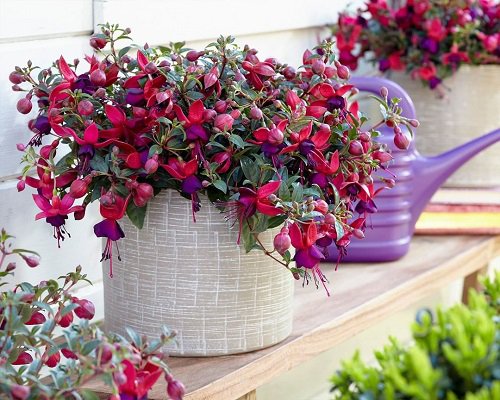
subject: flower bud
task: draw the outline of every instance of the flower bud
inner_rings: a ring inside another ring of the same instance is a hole
[[[372,153],[372,158],[376,160],[380,161],[380,163],[384,163],[389,161],[392,160],[393,157],[388,153],[384,151],[381,151],[377,150]]]
[[[325,215],[324,222],[329,225],[331,225],[335,224],[336,219],[334,215],[330,213],[329,213]]]
[[[359,140],[352,140],[349,144],[349,153],[357,156],[363,154],[363,147]]]
[[[26,97],[21,99],[17,102],[17,110],[22,114],[28,114],[32,109],[32,105],[31,100]]]
[[[263,117],[263,113],[261,109],[257,107],[252,107],[249,114],[250,118],[254,120],[258,120],[262,118]]]
[[[153,188],[150,184],[146,183],[140,183],[135,190],[135,195],[133,196],[133,200],[136,206],[141,207],[145,206],[148,201],[152,198],[154,193]]]
[[[33,357],[28,352],[24,351],[23,352],[22,351],[14,362],[12,362],[12,365],[20,365],[31,364],[33,361]]]
[[[69,193],[73,198],[77,199],[82,197],[86,195],[88,191],[88,185],[86,181],[81,179],[76,179],[71,183]]]
[[[78,360],[78,356],[72,351],[66,348],[62,348],[64,349],[61,349],[61,352],[65,358],[70,359]]]
[[[34,268],[38,266],[39,264],[39,258],[38,258],[35,256],[29,256],[21,255],[21,256],[26,263],[30,268]]]
[[[228,105],[229,104],[225,101],[223,100],[219,100],[215,103],[214,108],[217,113],[225,113],[227,109]]]
[[[319,59],[315,59],[312,64],[312,69],[314,73],[318,75],[322,75],[324,72],[326,67],[324,62],[323,61]]]
[[[360,229],[354,229],[352,232],[355,237],[359,239],[363,239],[365,236],[364,232]]]
[[[31,391],[30,387],[17,384],[13,384],[10,388],[11,394],[15,400],[25,400],[29,398]]]
[[[69,326],[73,321],[73,312],[71,311],[61,317],[58,323],[61,327],[65,328]]]
[[[185,389],[183,384],[179,381],[173,378],[174,377],[170,374],[166,374],[167,386],[167,394],[170,400],[182,400],[185,393]]]
[[[5,271],[7,272],[11,272],[16,269],[16,263],[14,262],[9,262],[9,263],[6,268]]]
[[[388,89],[386,87],[382,87],[380,90],[380,95],[385,99],[387,99],[388,95]]]
[[[123,385],[127,382],[127,378],[126,376],[123,372],[119,371],[113,373],[113,381],[119,386]]]
[[[17,183],[16,188],[17,186],[17,191],[20,192],[24,190],[25,188],[25,181],[24,179],[20,179]]]
[[[366,132],[362,132],[361,134],[360,132],[359,138],[362,142],[369,143],[371,140],[371,135]]]
[[[240,110],[236,109],[235,109],[230,112],[231,117],[236,120],[237,119],[241,116],[241,114]]]
[[[106,343],[103,343],[98,349],[100,356],[101,365],[109,363],[111,361],[113,354],[113,348],[110,344]]]
[[[15,71],[14,71],[9,74],[9,81],[14,84],[21,84],[25,80],[23,76],[19,73]]]
[[[106,46],[107,42],[106,39],[98,37],[91,37],[89,41],[90,46],[95,49],[102,49]]]
[[[49,356],[45,362],[45,365],[49,367],[50,368],[57,366],[60,361],[61,356],[60,355],[59,351],[57,351],[57,352],[50,356]]]
[[[158,71],[158,67],[151,61],[144,67],[144,71],[148,74],[153,74]]]
[[[291,246],[291,239],[288,232],[289,232],[288,228],[284,227],[283,227],[280,232],[275,237],[273,241],[273,244],[276,251],[281,255],[283,255]]]
[[[158,157],[156,155],[146,161],[144,168],[147,174],[151,174],[155,173],[158,169],[159,165],[158,161]]]
[[[79,114],[86,116],[93,114],[94,110],[94,107],[92,103],[88,100],[83,100],[79,102],[77,109]]]
[[[104,86],[106,82],[106,76],[105,72],[99,69],[97,69],[90,74],[90,79],[91,83],[97,86]]]
[[[317,199],[319,200],[316,200],[314,210],[319,212],[323,214],[325,214],[328,212],[329,208],[328,203],[325,201],[321,199]]]
[[[24,144],[20,143],[19,143],[15,145],[17,146],[16,147],[18,151],[25,151],[26,147]]]
[[[285,79],[290,80],[294,79],[296,76],[296,72],[294,68],[290,66],[287,66],[283,71],[283,77],[284,75]]]
[[[278,145],[284,142],[284,136],[283,132],[276,127],[273,127],[270,131],[268,137],[268,142],[272,144]]]
[[[218,115],[217,115],[214,121],[214,127],[215,127],[221,131],[227,131],[232,129],[232,126],[234,122],[234,120],[232,116],[228,114],[220,114]]]
[[[79,305],[76,309],[75,307],[74,313],[80,318],[89,320],[93,318],[95,314],[95,308],[94,304],[90,301],[85,299],[77,299],[74,303]]]
[[[199,51],[194,50],[190,50],[186,55],[186,59],[191,62],[198,60],[198,58],[205,54],[203,51],[197,52]]]
[[[37,311],[33,313],[30,318],[26,323],[25,321],[25,325],[36,325],[43,324],[46,320],[46,318],[41,312]]]
[[[397,133],[394,137],[394,143],[397,148],[404,150],[408,149],[410,142],[409,138],[404,134],[402,133]]]
[[[420,124],[418,120],[414,119],[410,119],[408,122],[411,126],[415,128],[419,127]]]

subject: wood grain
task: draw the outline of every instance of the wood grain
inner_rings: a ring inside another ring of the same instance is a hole
[[[274,377],[306,361],[401,310],[452,281],[469,275],[486,265],[491,259],[500,254],[500,237],[473,237],[469,236],[453,237],[427,237],[421,236],[414,239],[409,253],[401,260],[391,263],[367,264],[343,264],[336,273],[333,265],[325,264],[323,268],[331,282],[329,286],[333,293],[329,299],[323,290],[312,287],[296,287],[294,327],[291,336],[282,343],[263,350],[240,355],[203,358],[171,358],[169,362],[174,375],[186,385],[187,391],[186,400],[234,400],[251,392]],[[150,399],[164,399],[165,383],[160,380],[150,393]],[[95,382],[90,385],[94,390],[105,390],[100,383]]]

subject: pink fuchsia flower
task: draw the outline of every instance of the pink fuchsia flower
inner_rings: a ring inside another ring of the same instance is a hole
[[[484,34],[486,33],[481,32],[477,32],[476,34],[477,36],[481,41],[484,47],[488,52],[493,53],[493,54],[498,53],[498,49],[500,45],[500,33],[496,33],[489,35]]]
[[[205,143],[208,141],[208,133],[202,125],[204,121],[203,115],[205,108],[201,100],[197,100],[190,105],[189,108],[188,116],[186,116],[180,107],[176,104],[172,107],[176,115],[178,120],[184,123],[183,126],[185,130],[186,134],[186,139],[191,142],[198,141]]]
[[[466,52],[460,51],[458,49],[458,45],[454,44],[453,44],[450,50],[450,52],[443,54],[442,58],[443,64],[448,65],[452,65],[453,67],[457,67],[460,63],[465,62],[465,63],[470,61],[470,60]]]
[[[51,198],[54,188],[63,187],[67,185],[75,179],[77,175],[77,171],[69,171],[55,178],[55,183],[47,163],[44,159],[39,159],[38,164],[36,169],[38,177],[38,179],[30,176],[26,176],[25,179],[26,184],[31,187],[36,188],[41,195],[46,198]]]
[[[293,132],[290,136],[290,140],[292,144],[282,149],[280,153],[281,154],[292,152],[298,150],[302,155],[307,156],[314,148],[321,152],[329,146],[329,142],[331,135],[330,129],[328,125],[322,124],[315,134],[311,136],[313,124],[310,122],[297,133]]]
[[[347,106],[347,102],[343,95],[349,92],[353,87],[353,85],[345,85],[335,90],[333,86],[327,83],[323,83],[315,86],[311,89],[311,94],[319,100],[311,102],[307,109],[306,115],[316,118],[321,118],[327,111],[331,112],[334,110],[345,110]]]
[[[447,28],[442,25],[441,20],[437,17],[425,22],[425,28],[427,32],[428,37],[438,42],[442,41],[447,35]]]
[[[272,63],[267,61],[260,62],[254,54],[253,57],[247,57],[245,61],[242,64],[243,69],[249,72],[246,76],[247,81],[254,87],[258,90],[262,90],[264,87],[263,81],[268,78],[276,74],[274,67]]]
[[[154,364],[148,363],[142,368],[134,366],[131,361],[127,360],[122,361],[123,373],[126,378],[124,383],[119,384],[118,388],[121,400],[143,400],[147,398],[148,392],[156,382],[163,372],[161,368]]]
[[[126,211],[130,195],[124,198],[111,192],[109,192],[101,196],[100,203],[100,213],[104,220],[94,225],[94,232],[97,237],[103,237],[107,238],[106,244],[102,256],[101,261],[106,260],[110,260],[110,277],[113,277],[112,262],[112,244],[125,236],[123,231],[117,221],[123,217]],[[118,259],[120,259],[119,252],[118,254]]]
[[[272,124],[271,128],[263,127],[259,128],[253,132],[254,139],[247,140],[248,142],[253,144],[260,145],[263,152],[266,157],[271,158],[279,153],[279,152],[284,146],[283,142],[285,137],[284,132],[288,124],[288,120],[282,120],[276,125]]]
[[[322,152],[316,149],[312,149],[308,154],[308,160],[313,172],[310,179],[311,183],[315,183],[322,188],[326,188],[331,181],[332,183],[334,174],[338,171],[340,165],[340,161],[339,154],[337,150],[330,155],[330,160],[327,160]]]
[[[65,234],[69,235],[64,226],[69,214],[74,212],[83,210],[83,206],[73,206],[74,200],[75,200],[71,195],[67,194],[61,199],[57,196],[53,195],[50,201],[43,196],[34,194],[33,198],[36,204],[42,211],[35,216],[36,220],[43,218],[54,227],[54,236],[58,242],[58,246],[60,246],[60,240],[64,240]]]

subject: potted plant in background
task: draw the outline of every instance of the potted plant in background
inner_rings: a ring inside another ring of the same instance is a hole
[[[100,55],[85,56],[85,64],[76,60],[71,67],[62,56],[53,67],[34,72],[36,67],[16,68],[11,77],[17,92],[25,82],[28,91],[18,104],[19,112],[28,113],[35,97],[40,111],[28,125],[35,133],[28,146],[18,145],[24,153],[25,168],[18,184],[21,191],[26,184],[37,189],[34,199],[41,210],[37,216],[51,224],[59,243],[66,238],[64,223],[70,214],[83,219],[87,205],[98,199],[103,221],[94,226],[94,233],[105,240],[103,258],[110,270],[105,275],[105,325],[122,332],[126,325],[148,335],[164,324],[178,331],[179,347],[170,352],[183,355],[229,354],[264,347],[286,338],[291,328],[292,275],[326,285],[319,264],[332,242],[343,254],[352,237],[362,238],[368,207],[360,207],[359,215],[353,209],[372,203],[375,193],[373,173],[392,159],[385,147],[376,141],[377,131],[361,128],[366,119],[358,112],[357,104],[348,100],[357,89],[348,83],[349,69],[335,60],[329,42],[304,55],[304,66],[298,71],[271,58],[260,60],[255,49],[237,47],[231,38],[220,38],[202,51],[184,49],[183,43],[154,47],[127,46],[117,50],[130,31],[108,24],[90,42]],[[383,88],[380,100],[386,111],[384,122],[395,127],[395,145],[407,148],[410,139],[406,128],[418,123],[401,116],[401,107],[389,102]],[[116,241],[124,242],[119,251],[112,248]],[[27,175],[36,166],[38,178]]]
[[[429,0],[417,1],[409,0],[404,2],[377,0],[365,2],[364,6],[353,12],[342,12],[333,30],[339,52],[339,60],[353,69],[357,68],[360,57],[370,61],[378,66],[379,71],[400,84],[410,95],[415,104],[421,127],[417,145],[425,155],[436,155],[481,134],[500,127],[500,116],[497,111],[500,106],[500,92],[491,88],[500,86],[500,75],[498,67],[500,60],[500,5],[493,1],[449,1]],[[494,148],[469,163],[467,168],[462,168],[447,181],[448,186],[467,187],[500,186],[500,179],[497,172],[500,168],[500,161]]]
[[[165,361],[166,355],[159,350],[175,336],[167,330],[150,342],[130,329],[127,333],[130,339],[112,334],[104,334],[97,325],[90,323],[95,313],[94,305],[87,299],[75,297],[71,292],[77,284],[86,280],[80,266],[56,280],[41,281],[37,286],[23,281],[13,289],[0,291],[0,398],[19,400],[47,400],[78,399],[92,400],[100,398],[95,392],[87,388],[90,381],[100,378],[111,390],[110,400],[146,400],[149,390],[163,374],[167,382],[168,399],[181,400],[184,394],[184,386],[172,376]],[[21,257],[30,268],[36,268],[39,263],[39,256],[30,250],[12,248],[12,237],[2,229],[0,233],[0,286],[6,286],[8,277],[16,271],[16,262],[11,259],[17,255]]]

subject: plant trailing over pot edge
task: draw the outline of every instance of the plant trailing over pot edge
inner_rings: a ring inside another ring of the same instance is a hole
[[[378,168],[385,167],[391,158],[385,147],[376,142],[376,127],[384,123],[394,127],[396,146],[408,148],[412,126],[419,122],[402,117],[397,98],[389,100],[384,88],[380,101],[384,114],[383,119],[370,130],[361,127],[366,120],[350,97],[358,91],[348,83],[349,69],[335,60],[331,43],[324,43],[313,52],[306,51],[299,71],[272,58],[260,60],[255,49],[236,47],[231,37],[218,39],[203,51],[187,50],[182,42],[156,47],[130,45],[117,50],[117,41],[128,39],[129,30],[108,24],[89,41],[98,54],[85,57],[86,67],[77,73],[78,59],[70,66],[62,56],[52,68],[40,69],[37,77],[32,76],[37,67],[16,68],[10,77],[17,92],[25,82],[28,86],[27,95],[18,102],[19,112],[30,112],[33,96],[37,98],[38,114],[28,125],[34,134],[27,146],[19,144],[25,166],[17,188],[22,191],[26,184],[37,189],[34,199],[41,211],[36,217],[52,224],[58,243],[67,235],[64,223],[70,214],[81,220],[89,203],[98,199],[103,220],[94,227],[96,236],[108,238],[102,259],[111,259],[113,243],[125,236],[118,222],[126,213],[138,228],[142,227],[148,201],[162,189],[173,189],[192,202],[193,219],[200,206],[199,195],[204,194],[238,226],[239,236],[247,251],[258,248],[289,269],[296,277],[312,275],[317,282],[326,280],[318,267],[328,245],[334,242],[343,254],[353,236],[362,238],[367,214],[373,210],[373,200],[379,189],[375,189],[373,175]],[[274,241],[274,249],[265,249],[258,237],[259,233],[281,225],[282,229]],[[37,179],[28,175],[33,166],[37,171]],[[60,159],[55,158],[57,150],[64,153]],[[74,205],[77,199],[83,199],[80,205]],[[293,258],[297,267],[290,267]]]

